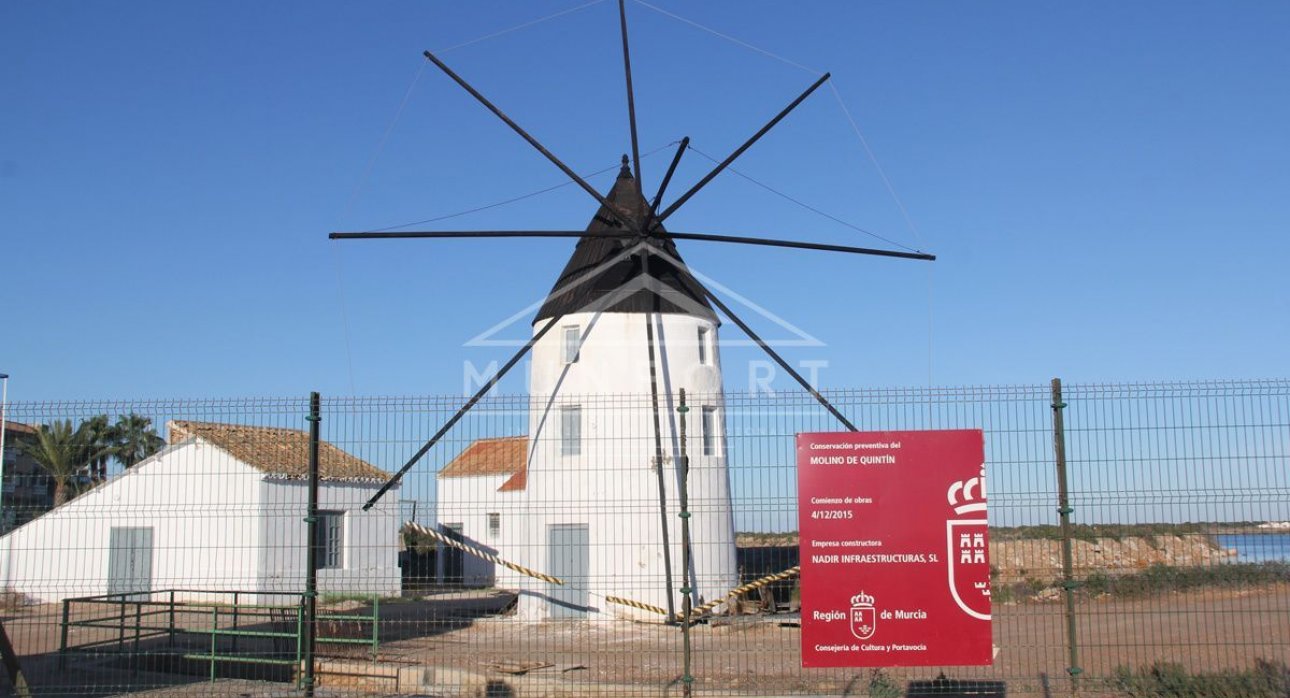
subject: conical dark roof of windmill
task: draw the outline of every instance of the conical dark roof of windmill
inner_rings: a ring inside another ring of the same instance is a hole
[[[610,237],[605,232],[621,232],[627,228],[610,225],[621,218],[602,204],[589,225],[533,322],[562,315],[582,312],[643,313],[655,312],[699,316],[716,322],[717,318],[699,282],[683,273],[677,265],[685,265],[671,238],[661,229],[651,238],[652,244],[662,252],[650,255],[650,276],[645,276],[642,255],[628,252],[638,244],[636,238]],[[615,208],[642,221],[649,207],[636,190],[635,182],[624,156],[624,164],[606,200]]]

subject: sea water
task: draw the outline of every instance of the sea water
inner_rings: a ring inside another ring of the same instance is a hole
[[[1233,562],[1251,563],[1273,561],[1290,561],[1290,533],[1254,533],[1250,534],[1221,534],[1215,536],[1219,545],[1224,548],[1237,550],[1237,554]]]

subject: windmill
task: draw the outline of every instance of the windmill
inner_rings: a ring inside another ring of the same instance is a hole
[[[566,511],[583,511],[581,522],[531,512],[549,509],[531,506],[517,534],[507,534],[496,548],[523,556],[532,568],[573,565],[569,575],[618,584],[620,588],[551,590],[519,577],[521,615],[540,619],[605,609],[596,602],[615,591],[675,619],[677,585],[672,560],[679,557],[683,608],[737,585],[734,563],[734,533],[724,446],[702,443],[699,466],[692,470],[678,450],[673,388],[688,387],[710,396],[700,410],[701,438],[717,441],[725,434],[714,425],[722,419],[721,376],[716,353],[719,310],[849,431],[857,428],[706,285],[682,260],[675,241],[753,245],[933,261],[931,254],[756,237],[670,231],[663,224],[831,77],[826,72],[667,207],[660,208],[676,168],[690,143],[683,137],[652,199],[643,192],[625,1],[618,0],[631,149],[610,192],[603,195],[429,50],[423,55],[600,204],[588,228],[581,231],[539,230],[336,232],[330,239],[577,238],[574,253],[533,321],[533,336],[437,430],[367,504],[370,508],[450,431],[526,354],[533,352],[529,440],[521,450],[525,496],[548,502],[564,501]],[[647,383],[649,402],[616,422],[644,425],[653,436],[643,453],[630,444],[614,454],[617,488],[611,492],[588,480],[588,454],[570,450],[570,436],[597,427],[594,415],[582,415],[581,406],[560,401],[562,392],[643,393]],[[616,492],[627,509],[650,488],[657,494],[658,508],[646,533],[644,517],[629,522],[614,506]],[[688,499],[703,503],[707,516],[692,522],[686,510],[679,525],[667,502]],[[631,351],[600,351],[600,336],[633,337]],[[570,562],[552,552],[569,546],[608,552]],[[631,530],[638,538],[626,541],[604,537],[604,529]],[[640,608],[616,608],[616,615],[639,616]],[[596,504],[580,510],[570,495]],[[674,543],[678,527],[685,542],[678,552]],[[540,438],[558,428],[559,438]],[[691,385],[675,386],[678,377]]]

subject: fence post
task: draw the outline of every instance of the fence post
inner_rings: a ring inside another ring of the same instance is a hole
[[[60,645],[58,663],[58,668],[60,671],[66,668],[66,655],[68,651],[70,611],[70,600],[65,598],[62,602],[62,620],[60,634]]]
[[[169,592],[169,647],[174,647],[176,630],[175,628],[176,622],[175,592],[172,588]]]
[[[371,658],[375,661],[379,655],[379,638],[380,596],[374,593],[373,598],[372,623],[373,621]]]
[[[232,626],[234,631],[237,631],[239,627],[240,614],[239,610],[240,602],[240,592],[235,590],[233,593],[233,609]],[[232,653],[235,655],[239,652],[239,637],[235,632],[232,637],[231,642]]]
[[[686,400],[686,392],[683,387],[679,392],[678,420],[679,426],[680,455],[679,462],[680,473],[678,496],[681,523],[682,565],[682,585],[680,589],[682,598],[683,674],[681,679],[683,694],[686,698],[691,696],[694,679],[691,674],[692,652],[690,635],[692,607],[691,568],[692,564],[690,545],[690,520],[691,514],[688,509],[688,485],[689,463],[687,439],[687,414],[689,410]]]
[[[1058,489],[1058,498],[1062,547],[1063,586],[1065,601],[1065,621],[1067,633],[1068,657],[1067,671],[1071,680],[1072,691],[1078,691],[1078,676],[1082,671],[1078,661],[1078,647],[1074,592],[1077,585],[1073,573],[1071,515],[1073,509],[1069,504],[1064,417],[1064,410],[1067,405],[1063,402],[1061,380],[1055,377],[1051,383],[1052,399],[1054,448]]]
[[[308,499],[307,510],[307,534],[305,602],[304,672],[304,692],[307,697],[314,697],[317,599],[317,553],[319,516],[318,512],[319,476],[320,410],[320,394],[315,391],[310,394],[309,414],[307,418],[309,425]]]

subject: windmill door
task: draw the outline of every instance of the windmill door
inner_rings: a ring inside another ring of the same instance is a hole
[[[548,526],[548,546],[551,564],[550,573],[564,581],[564,586],[551,586],[551,618],[582,618],[586,616],[589,604],[589,535],[587,524],[560,524]]]
[[[153,527],[112,527],[110,530],[107,590],[109,594],[126,594],[151,592],[152,585]]]

